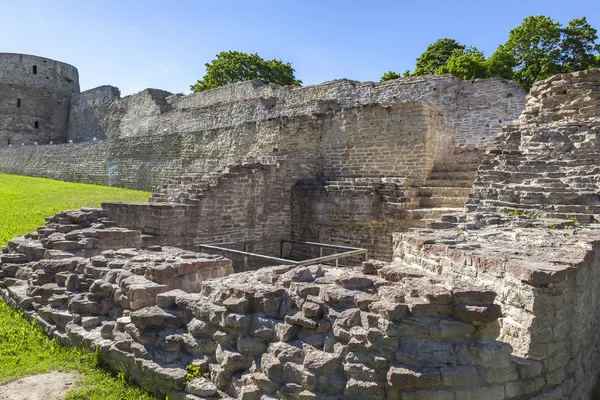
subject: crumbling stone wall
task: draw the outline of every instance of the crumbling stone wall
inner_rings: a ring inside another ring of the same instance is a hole
[[[51,142],[60,143],[65,143],[71,96],[79,92],[78,72],[76,68],[67,64],[37,56],[7,53],[0,53],[0,112],[0,148],[24,144],[32,145],[36,142],[40,144],[47,144]]]
[[[89,112],[97,116],[98,126],[85,136],[99,137],[107,133],[107,137],[140,136],[150,134],[160,134],[166,129],[172,132],[185,132],[210,129],[221,129],[230,125],[262,120],[266,118],[267,110],[254,106],[261,101],[266,102],[276,116],[290,115],[288,110],[299,109],[303,112],[314,113],[307,105],[316,102],[330,102],[343,108],[372,104],[388,104],[400,101],[425,101],[439,108],[456,136],[456,146],[474,148],[487,146],[500,131],[500,127],[519,117],[525,104],[525,91],[517,84],[497,78],[464,82],[451,75],[406,78],[380,83],[338,80],[300,88],[279,86],[255,81],[239,83],[208,91],[185,96],[172,94],[151,89],[123,98],[112,98],[110,105],[96,104],[76,99],[71,110],[71,118],[75,121],[85,121]],[[69,137],[78,137],[81,124],[77,123],[69,128]],[[96,96],[97,89],[92,89],[91,95],[85,92],[80,95],[84,99]]]
[[[91,89],[76,95],[71,99],[71,103],[67,131],[67,141],[80,142],[89,142],[95,140],[103,140],[107,139],[106,129],[102,125],[100,121],[103,115],[107,113],[112,100],[120,98],[120,90],[112,86],[106,85]]]
[[[416,189],[411,187],[412,182],[404,179],[392,178],[348,178],[341,180],[300,183],[293,188],[291,208],[292,213],[291,228],[291,238],[296,240],[352,246],[368,249],[370,257],[383,260],[392,260],[392,232],[404,232],[412,225],[405,211],[415,203]],[[317,248],[296,245],[291,248],[291,256],[296,259],[307,259],[319,257],[320,253]],[[352,262],[357,260],[344,260],[344,262]]]
[[[220,173],[204,176],[184,176],[170,181],[151,199],[151,203],[112,203],[104,205],[110,217],[121,226],[139,230],[154,237],[149,239],[155,244],[176,246],[195,251],[198,244],[219,243],[252,243],[248,250],[266,255],[279,256],[280,240],[290,238],[292,188],[300,180],[315,180],[320,170],[318,163],[308,163],[304,158],[284,157],[268,157],[248,161],[230,166]]]
[[[476,280],[498,293],[497,302],[503,308],[498,339],[511,345],[514,354],[525,358],[540,372],[543,379],[518,380],[514,374],[504,374],[502,379],[519,385],[519,395],[538,398],[590,398],[600,372],[598,317],[599,292],[597,274],[600,258],[598,247],[600,237],[595,215],[598,198],[598,124],[600,113],[599,69],[554,76],[533,86],[527,109],[517,124],[505,128],[490,152],[495,156],[480,168],[464,215],[451,218],[455,229],[433,230],[394,235],[394,255],[397,262],[434,273],[458,281]],[[508,383],[505,388],[508,397]]]
[[[591,216],[599,213],[598,175],[597,166],[600,125],[598,114],[598,105],[600,101],[600,88],[598,84],[598,69],[551,77],[533,85],[526,109],[516,125],[508,126],[497,139],[492,152],[498,155],[482,165],[466,208],[475,214],[496,213],[505,213],[517,210],[542,215],[566,218],[571,217],[578,218],[581,222],[590,220]]]

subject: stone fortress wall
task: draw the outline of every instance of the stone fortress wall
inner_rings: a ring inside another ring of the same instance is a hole
[[[67,140],[65,133],[67,129],[71,96],[79,94],[78,70],[70,65],[41,57],[20,54],[0,53],[0,147],[28,145],[32,145],[36,142],[40,144],[63,143]]]
[[[14,173],[151,190],[156,189],[169,178],[185,173],[204,173],[214,171],[249,157],[317,153],[325,176],[408,176],[422,183],[433,168],[434,161],[450,161],[455,146],[461,149],[484,148],[499,132],[501,126],[518,117],[524,106],[524,91],[516,84],[498,78],[464,82],[452,76],[429,76],[377,83],[340,80],[300,88],[285,87],[257,82],[245,82],[187,96],[151,89],[121,99],[118,88],[105,86],[74,94],[70,100],[66,130],[63,123],[62,137],[53,137],[54,143],[69,142],[58,147],[40,146],[34,150],[13,146],[9,150],[0,140],[0,171]],[[426,148],[411,147],[419,141],[417,135],[428,135]],[[24,143],[50,143],[49,139],[30,136]],[[388,123],[384,122],[386,112],[404,110]],[[74,165],[53,162],[58,157],[76,160]],[[427,159],[425,169],[420,163],[422,157]],[[6,110],[7,119],[13,118],[11,111]]]

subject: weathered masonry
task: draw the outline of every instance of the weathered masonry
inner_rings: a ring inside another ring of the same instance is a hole
[[[55,143],[65,143],[71,97],[79,94],[78,70],[70,65],[45,58],[28,55],[0,53],[0,147]]]
[[[126,369],[135,380],[158,395],[176,399],[476,399],[590,399],[600,373],[599,225],[600,69],[554,76],[534,85],[525,105],[523,93],[512,83],[500,80],[463,82],[449,76],[403,79],[381,84],[338,81],[302,88],[283,88],[250,81],[186,97],[151,89],[122,99],[114,87],[101,87],[72,97],[68,127],[62,145],[16,146],[0,149],[1,170],[67,179],[157,189],[148,203],[109,203],[102,208],[60,212],[36,231],[10,241],[0,257],[0,288],[3,298],[41,324],[47,333],[64,343],[96,347],[109,366]],[[303,247],[302,242],[324,242],[367,249],[370,260],[349,259],[341,265],[250,265],[251,271],[239,272],[239,258],[198,252],[200,246],[212,251],[219,244],[262,255],[297,260],[317,257],[315,247]],[[190,365],[202,375],[186,379]]]
[[[273,232],[277,238],[286,205],[286,176],[291,181],[313,174],[310,168],[303,169],[292,159],[262,159],[228,167],[222,174],[183,177],[160,190],[149,204],[107,204],[105,208],[60,212],[35,232],[11,241],[0,256],[0,286],[4,299],[38,321],[49,334],[64,343],[97,347],[104,360],[115,368],[125,368],[136,381],[161,396],[177,399],[449,399],[591,399],[600,373],[599,285],[598,280],[600,231],[596,219],[599,197],[597,160],[600,143],[600,69],[555,76],[533,86],[526,109],[519,120],[505,129],[489,150],[490,156],[479,169],[464,212],[440,220],[429,228],[394,234],[392,262],[368,260],[354,267],[276,265],[236,274],[229,258],[183,250],[171,245],[188,246],[187,238],[211,239],[211,231],[223,241],[243,241],[236,232]],[[268,210],[276,224],[270,226],[267,217],[257,225],[231,229],[232,221],[218,217],[260,209],[262,195],[271,202]],[[346,190],[343,184],[324,183],[315,198]],[[252,193],[251,202],[224,203],[237,190]],[[366,190],[358,188],[339,207],[358,205]],[[399,182],[381,180],[380,196],[391,196],[385,185]],[[202,372],[201,376],[186,378],[189,366]],[[195,224],[184,223],[196,212]],[[334,200],[320,202],[332,208]],[[153,235],[141,232],[154,227]],[[272,188],[271,194],[257,187]]]
[[[485,148],[500,131],[501,127],[516,119],[523,109],[525,93],[517,84],[500,79],[489,79],[464,82],[452,76],[435,76],[401,79],[385,83],[359,82],[340,80],[302,88],[281,87],[254,81],[235,84],[205,92],[185,96],[152,89],[122,98],[117,87],[103,86],[79,93],[76,68],[57,62],[26,55],[0,54],[0,87],[7,91],[0,106],[0,118],[7,123],[0,135],[8,135],[0,143],[0,171],[5,172],[150,190],[155,190],[168,180],[186,173],[209,173],[250,157],[299,155],[320,163],[319,177],[411,177],[422,183],[436,163],[456,151],[460,162],[479,162],[479,153],[471,151]],[[33,91],[29,97],[16,91]],[[59,158],[71,161],[56,163]]]

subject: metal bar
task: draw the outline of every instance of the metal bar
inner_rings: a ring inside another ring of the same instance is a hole
[[[204,249],[214,250],[236,254],[243,255],[265,259],[277,262],[278,263],[283,263],[287,264],[300,265],[299,262],[280,258],[262,255],[247,252],[236,250],[221,247],[210,245],[198,244],[199,249],[205,248]]]
[[[239,245],[249,245],[261,243],[264,241],[254,240],[249,240],[247,241],[228,242],[210,243],[204,243],[207,245],[216,246],[220,246]]]
[[[244,256],[244,271],[248,271],[248,256]]]
[[[319,246],[327,248],[339,249],[354,250],[358,250],[362,248],[344,246],[327,244],[314,242],[306,242],[302,241],[292,240],[283,239],[282,241],[284,242],[298,244],[303,244],[308,245]]]
[[[297,262],[297,265],[301,265],[303,266],[320,263],[333,260],[340,258],[344,258],[356,255],[361,255],[366,253],[368,251],[365,249],[359,249],[342,253],[316,258],[308,260],[305,260]]]
[[[319,257],[323,257],[323,247],[320,247],[319,250]]]
[[[339,267],[339,257],[335,258],[335,266],[336,268]]]

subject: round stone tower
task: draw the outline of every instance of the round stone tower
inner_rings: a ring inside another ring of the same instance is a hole
[[[66,142],[70,100],[73,95],[79,93],[78,72],[76,68],[68,64],[40,57],[30,55],[6,53],[0,53],[0,147],[13,146],[19,146],[23,143],[27,145],[34,144],[61,143]]]

